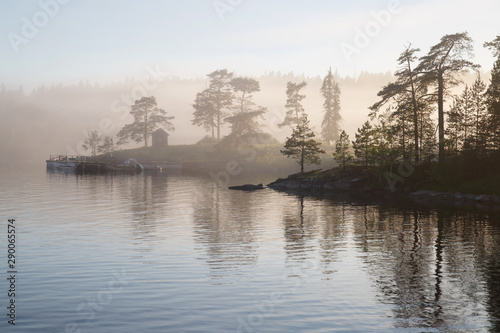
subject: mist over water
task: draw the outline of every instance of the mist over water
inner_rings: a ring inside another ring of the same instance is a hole
[[[350,2],[315,0],[310,2],[222,0],[194,1],[99,1],[40,0],[0,2],[0,55],[0,228],[0,315],[0,332],[373,332],[500,332],[500,212],[498,207],[500,127],[500,37],[494,27],[500,8],[499,0],[464,1],[361,0]],[[293,188],[311,185],[312,192],[281,192],[259,186],[312,168],[305,179],[285,179],[279,186]],[[45,160],[55,169],[63,163],[85,160],[87,169],[116,171],[100,174],[48,171]],[[406,194],[421,189],[422,202],[409,204]],[[228,186],[245,184],[244,191],[229,190]],[[129,169],[123,162],[131,158],[139,161]],[[438,197],[455,205],[438,206]]]

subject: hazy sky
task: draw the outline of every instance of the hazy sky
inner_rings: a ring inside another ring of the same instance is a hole
[[[475,42],[475,61],[483,66],[483,70],[491,70],[493,58],[481,45],[500,34],[500,0],[402,0],[398,1],[366,0],[339,1],[335,0],[151,0],[134,1],[114,0],[65,0],[15,1],[1,0],[0,5],[1,56],[0,81],[13,88],[22,83],[28,89],[43,83],[70,83],[86,80],[103,82],[122,79],[126,76],[143,77],[148,66],[158,66],[163,73],[184,77],[202,76],[218,68],[227,68],[241,75],[260,75],[272,70],[310,75],[324,75],[330,66],[343,75],[356,75],[362,71],[383,72],[394,70],[396,58],[408,42],[422,49],[422,55],[445,34],[467,31]]]

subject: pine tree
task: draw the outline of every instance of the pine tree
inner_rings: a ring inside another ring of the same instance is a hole
[[[407,159],[410,152],[406,149],[407,145],[406,143],[411,135],[414,160],[419,163],[421,151],[420,147],[422,139],[419,127],[419,119],[423,110],[429,102],[429,97],[427,90],[429,82],[425,77],[422,72],[418,72],[413,68],[413,64],[417,59],[416,53],[421,49],[411,48],[411,43],[400,55],[398,59],[398,69],[395,73],[397,79],[394,83],[390,83],[381,90],[378,94],[382,99],[370,107],[373,113],[377,113],[383,105],[390,103],[398,105],[394,109],[393,117],[399,118],[398,121],[400,128],[404,130],[404,142],[402,146],[404,153],[403,159]]]
[[[121,129],[117,135],[118,139],[119,139],[118,144],[123,144],[127,142],[131,139],[138,143],[143,141],[146,148],[148,146],[149,138],[154,131],[159,128],[165,128],[170,131],[175,130],[174,125],[169,121],[175,118],[172,116],[168,116],[166,111],[157,107],[156,97],[152,96],[150,97],[143,97],[132,105],[130,113],[134,118],[134,122],[126,125]]]
[[[260,91],[260,87],[259,82],[254,79],[248,78],[234,78],[230,83],[233,89],[234,95],[233,115],[226,118],[225,121],[231,124],[231,133],[223,139],[221,143],[217,146],[220,148],[227,147],[235,147],[246,143],[250,145],[253,144],[259,134],[262,133],[260,126],[257,120],[259,117],[262,118],[267,109],[256,105],[253,101],[253,93]]]
[[[394,163],[399,158],[402,156],[400,144],[397,140],[399,136],[399,127],[397,124],[398,119],[394,117],[389,107],[386,111],[378,114],[377,119],[378,123],[373,125],[373,137],[374,147],[373,151],[376,155],[381,165]]]
[[[209,87],[196,95],[195,103],[193,107],[195,110],[192,122],[194,125],[201,126],[212,131],[212,138],[215,138],[215,130],[217,130],[217,139],[220,139],[221,127],[225,118],[228,114],[227,110],[232,106],[233,100],[233,95],[230,84],[233,74],[228,72],[227,69],[221,69],[213,72],[207,75],[210,78]]]
[[[362,160],[366,167],[373,162],[374,158],[374,135],[373,128],[369,121],[366,121],[361,128],[360,127],[355,135],[355,139],[352,143],[354,149],[355,155],[358,159]]]
[[[284,149],[280,151],[283,154],[289,158],[294,158],[301,168],[301,174],[304,174],[304,166],[310,164],[315,164],[317,165],[321,163],[321,159],[319,155],[326,152],[320,148],[321,143],[314,139],[315,135],[309,126],[309,121],[306,115],[304,115],[299,119],[299,123],[293,131],[291,137],[287,139]]]
[[[100,153],[104,153],[104,154],[113,152],[115,149],[115,145],[111,136],[106,136],[102,139],[102,143],[97,147],[98,152]]]
[[[456,96],[450,109],[447,114],[447,122],[448,126],[445,132],[447,140],[446,141],[447,148],[451,153],[452,151],[456,157],[463,149],[463,143],[464,141],[462,128],[463,130],[463,115],[460,109],[460,104],[458,96]]]
[[[488,131],[490,132],[489,147],[494,150],[500,150],[500,35],[493,41],[485,43],[484,46],[491,50],[496,58],[491,75],[490,83],[485,94],[486,100],[486,104],[489,116],[489,122]]]
[[[473,134],[472,132],[473,139],[474,149],[476,153],[476,157],[485,153],[487,146],[487,138],[488,134],[487,130],[488,120],[487,114],[486,101],[484,95],[485,89],[486,91],[486,87],[479,74],[470,91],[471,95],[473,114]]]
[[[285,117],[282,123],[278,124],[280,128],[285,126],[300,125],[301,119],[305,114],[304,108],[300,102],[307,96],[299,93],[307,84],[305,81],[298,84],[291,82],[287,82],[287,91],[286,89],[287,101],[285,106],[286,112]]]
[[[436,133],[437,128],[435,122],[431,116],[434,114],[435,110],[436,109],[427,103],[419,108],[419,131],[420,143],[419,150],[420,148],[419,156],[421,157],[421,161],[427,160],[428,161],[433,160],[436,156],[438,146],[437,142]]]
[[[466,59],[472,54],[473,42],[467,32],[443,36],[438,44],[432,46],[429,52],[426,56],[420,58],[420,62],[415,71],[425,73],[424,80],[431,83],[436,86],[436,91],[438,111],[438,127],[439,149],[439,163],[444,162],[445,158],[445,136],[444,113],[444,102],[446,90],[451,87],[457,84],[455,77],[457,74],[468,68],[475,68],[479,67]]]
[[[194,117],[192,121],[192,125],[201,126],[207,131],[211,131],[211,136],[213,140],[215,138],[216,118],[216,111],[213,103],[212,102],[210,91],[206,89],[196,94],[195,103],[192,105],[195,110],[193,114]]]
[[[340,129],[339,124],[341,120],[340,111],[340,89],[338,85],[335,81],[332,73],[331,67],[326,77],[324,78],[321,90],[324,100],[324,115],[322,123],[322,137],[326,142],[328,144],[335,141],[339,137]]]
[[[97,148],[99,144],[102,140],[102,136],[100,135],[98,130],[93,130],[88,133],[87,137],[84,141],[84,144],[82,145],[83,149],[87,150],[90,149],[91,151],[92,157],[95,157],[96,155]]]
[[[350,161],[352,158],[352,156],[350,152],[350,144],[349,137],[346,133],[345,131],[342,131],[336,143],[335,151],[333,154],[333,156],[336,161],[343,166],[343,169],[345,172],[346,166]]]

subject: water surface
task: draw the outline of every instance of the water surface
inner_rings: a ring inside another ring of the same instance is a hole
[[[17,305],[16,332],[469,332],[500,331],[500,219],[498,213],[394,206],[379,203],[355,201],[347,197],[327,198],[302,197],[268,189],[254,192],[231,191],[220,187],[209,177],[177,174],[115,175],[81,175],[46,173],[44,165],[28,168],[10,167],[0,175],[0,239],[3,277],[7,275],[7,219],[15,217],[17,228]],[[6,278],[1,278],[0,301],[4,310],[8,303]],[[0,323],[0,331],[14,331],[4,315]]]

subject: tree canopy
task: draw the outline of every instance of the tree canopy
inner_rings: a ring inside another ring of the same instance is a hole
[[[344,130],[340,134],[338,139],[336,143],[335,150],[333,154],[334,159],[341,165],[343,166],[343,169],[345,172],[346,166],[351,160],[352,156],[350,152],[350,144],[349,137]]]
[[[143,97],[132,105],[130,113],[134,119],[133,123],[125,125],[119,132],[117,136],[119,140],[117,144],[123,144],[127,142],[131,139],[138,143],[143,141],[146,148],[149,142],[149,138],[154,131],[159,128],[165,128],[169,131],[173,131],[175,129],[173,124],[169,121],[175,118],[172,116],[167,116],[167,112],[165,110],[158,108],[155,96],[151,96],[149,97]]]
[[[93,130],[88,133],[83,145],[82,144],[83,149],[88,150],[90,149],[91,151],[92,156],[95,157],[96,155],[97,150],[98,146],[102,140],[102,136],[100,135],[98,130]]]
[[[326,152],[320,148],[321,143],[314,139],[315,135],[309,126],[309,121],[305,115],[299,119],[299,123],[293,131],[291,136],[286,141],[284,149],[280,151],[283,154],[289,158],[293,158],[300,165],[301,173],[304,173],[304,166],[310,164],[320,164],[321,160],[320,155]]]
[[[321,134],[323,139],[328,144],[335,141],[339,137],[341,116],[340,113],[340,87],[335,81],[332,73],[331,68],[324,79],[320,90],[324,99],[324,115],[322,123],[322,129]]]
[[[291,126],[300,124],[301,119],[305,114],[305,110],[301,103],[301,102],[306,96],[299,92],[308,84],[304,81],[299,83],[288,82],[286,91],[287,99],[285,107],[286,111],[285,117],[282,123],[278,124],[278,127]]]
[[[438,44],[432,46],[428,54],[420,58],[420,62],[416,69],[417,72],[421,72],[425,75],[424,79],[435,86],[437,91],[438,117],[439,158],[440,162],[445,160],[445,135],[444,112],[444,102],[446,90],[459,82],[455,76],[467,69],[475,69],[479,67],[467,59],[472,56],[473,42],[467,32],[462,32],[443,36]]]
[[[211,130],[213,139],[215,136],[215,129],[217,132],[217,139],[220,139],[221,126],[228,115],[228,109],[233,105],[233,94],[231,85],[231,81],[233,77],[233,73],[229,73],[226,68],[225,69],[217,70],[207,75],[209,79],[209,84],[208,88],[197,94],[193,107],[195,111],[193,114],[194,117],[192,121],[193,125],[201,126],[206,130]]]

